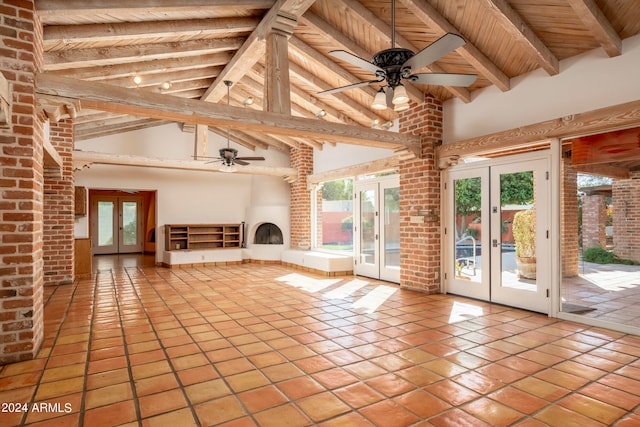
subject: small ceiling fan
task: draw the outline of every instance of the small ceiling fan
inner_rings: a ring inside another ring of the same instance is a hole
[[[235,165],[239,165],[244,166],[249,165],[248,161],[262,161],[266,159],[263,157],[238,157],[238,150],[230,147],[230,129],[227,127],[227,147],[219,149],[219,157],[215,158],[207,163],[221,162],[221,166],[220,170],[227,172],[231,172],[235,171]],[[230,102],[230,88],[233,84],[233,82],[225,79],[224,83],[227,87],[227,107]]]
[[[375,74],[376,78],[371,80],[352,84],[323,91],[318,94],[330,94],[378,83],[382,85],[374,100],[371,108],[380,109],[392,106],[397,111],[408,108],[408,98],[406,90],[402,84],[402,80],[425,85],[458,86],[464,87],[471,86],[478,76],[473,74],[439,73],[421,73],[413,74],[413,72],[436,61],[455,49],[464,45],[466,41],[459,35],[448,33],[420,51],[414,54],[411,50],[395,47],[395,0],[392,0],[392,11],[391,48],[379,52],[374,55],[372,62],[366,60],[344,50],[335,50],[328,53],[334,57],[371,72]]]

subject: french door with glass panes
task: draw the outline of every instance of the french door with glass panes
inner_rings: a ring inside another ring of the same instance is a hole
[[[400,279],[400,239],[399,182],[398,174],[376,179],[357,181],[355,187],[355,200],[354,243],[356,256],[355,261],[355,274],[392,282],[399,283]]]
[[[445,264],[444,273],[447,292],[545,313],[549,312],[549,289],[551,281],[550,203],[549,156],[544,152],[540,154],[520,155],[492,161],[472,163],[453,168],[448,172],[444,191],[446,200],[444,232],[445,246]]]
[[[92,198],[91,207],[91,222],[93,254],[109,254],[142,252],[142,216],[142,197],[121,197],[101,196]]]

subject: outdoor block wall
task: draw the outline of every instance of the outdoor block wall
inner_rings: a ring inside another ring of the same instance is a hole
[[[290,160],[291,167],[298,169],[298,177],[297,181],[291,184],[290,197],[291,246],[292,249],[308,249],[311,245],[311,202],[310,191],[307,187],[307,176],[313,172],[313,148],[305,145],[300,145],[300,147],[291,149]]]
[[[613,212],[613,227],[614,231],[613,236],[614,254],[621,259],[630,259],[640,264],[640,171],[631,172],[630,179],[622,180],[614,180],[612,188]]]
[[[583,197],[582,216],[582,231],[583,249],[594,247],[606,248],[606,196],[599,194],[588,194]]]
[[[43,235],[44,247],[43,251],[44,267],[44,285],[65,284],[73,282],[74,252],[74,201],[75,195],[72,157],[73,145],[73,122],[70,118],[51,125],[50,130],[50,141],[63,161],[63,169],[52,176],[45,170],[44,193],[44,226]]]
[[[4,0],[0,5],[0,70],[9,83],[12,96],[10,128],[0,129],[0,263],[0,364],[34,358],[43,340],[43,180],[43,126],[36,113],[35,90],[35,73],[42,69],[42,35],[34,11],[34,2],[27,0]]]
[[[400,180],[400,266],[401,270],[400,285],[405,288],[417,289],[431,293],[440,292],[441,235],[440,228],[440,172],[436,166],[435,148],[442,143],[442,128],[443,118],[441,101],[427,95],[423,102],[400,114],[399,125],[399,132],[421,136],[422,158],[402,161],[399,166]],[[429,222],[419,223],[410,222],[410,216],[417,216],[419,210],[433,211],[436,219]]]

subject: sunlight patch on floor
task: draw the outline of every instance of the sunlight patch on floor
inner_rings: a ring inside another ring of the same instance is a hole
[[[353,307],[356,308],[364,308],[366,313],[371,313],[375,312],[377,308],[385,302],[389,297],[395,293],[398,289],[397,287],[382,285],[376,286],[376,288],[369,292],[363,297],[354,302]]]
[[[358,279],[354,279],[342,285],[341,286],[326,293],[323,296],[329,299],[342,299],[351,295],[360,289],[368,285],[370,283],[367,281]]]
[[[297,288],[299,288],[311,293],[319,292],[339,282],[342,279],[316,279],[299,274],[293,273],[275,279],[275,280],[286,283]]]
[[[478,317],[483,315],[483,308],[479,306],[458,302],[454,302],[448,322],[449,323],[453,323],[468,320],[472,318]]]

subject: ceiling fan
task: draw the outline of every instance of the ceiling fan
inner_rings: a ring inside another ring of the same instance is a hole
[[[384,109],[391,106],[396,112],[409,108],[407,92],[402,83],[403,80],[415,83],[429,85],[456,86],[466,87],[472,85],[478,76],[473,74],[439,73],[421,73],[413,74],[413,72],[434,62],[459,47],[463,46],[466,42],[461,36],[451,33],[446,34],[431,44],[415,54],[409,49],[395,47],[395,0],[392,0],[392,11],[391,48],[379,52],[374,55],[372,62],[366,60],[344,50],[335,50],[328,53],[334,57],[371,72],[375,74],[375,79],[352,84],[323,91],[318,94],[331,94],[377,83],[382,85],[373,102],[372,109]]]
[[[230,147],[230,129],[227,127],[227,147],[219,149],[219,157],[215,158],[207,163],[221,162],[220,170],[227,172],[235,172],[235,165],[239,165],[244,166],[249,165],[248,161],[262,161],[266,159],[263,157],[238,157],[238,150]],[[224,83],[227,87],[227,107],[230,102],[230,88],[233,84],[233,82],[225,79]]]

